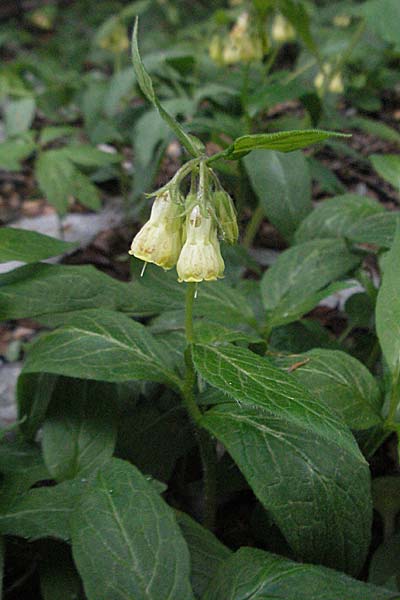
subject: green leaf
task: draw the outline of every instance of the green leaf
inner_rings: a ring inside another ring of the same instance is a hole
[[[213,347],[195,346],[192,352],[196,368],[204,379],[227,395],[227,402],[216,406],[203,415],[202,424],[224,444],[262,504],[269,511],[297,556],[303,560],[314,561],[356,574],[363,564],[369,544],[371,515],[370,482],[368,467],[347,427],[324,405],[291,377],[270,364],[267,360],[245,349],[226,346]]]
[[[73,193],[76,170],[71,162],[65,155],[62,150],[51,150],[40,153],[35,165],[35,175],[37,179],[39,187],[49,203],[52,204],[61,215],[66,213],[68,203],[68,199]]]
[[[296,232],[295,237],[295,243],[301,243],[317,238],[338,237],[347,237],[347,232],[367,217],[385,212],[383,206],[371,198],[352,194],[346,194],[331,198],[319,203],[316,207],[304,220]]]
[[[378,294],[376,306],[376,325],[377,333],[382,350],[391,372],[394,377],[400,365],[400,263],[399,259],[400,253],[400,226],[398,224],[393,244],[386,258],[382,282]]]
[[[193,600],[189,579],[189,554],[171,509],[164,502],[149,481],[133,466],[121,460],[114,459],[101,469],[83,497],[81,503],[72,520],[72,545],[74,561],[82,578],[88,600],[134,600]]]
[[[82,492],[82,483],[75,481],[67,481],[56,486],[37,488],[31,490],[16,501],[5,511],[0,511],[0,532],[9,535],[14,535],[32,540],[48,537],[52,537],[67,541],[70,537],[70,519],[76,507]]]
[[[77,200],[78,200],[85,206],[95,211],[99,210],[101,207],[100,193],[98,188],[94,185],[88,177],[76,169],[73,190],[73,194]]]
[[[304,3],[300,0],[279,0],[278,4],[281,11],[295,29],[309,50],[314,54],[318,54],[318,48],[311,33],[310,22],[310,18],[308,14]]]
[[[369,0],[363,4],[361,9],[367,20],[369,27],[378,35],[388,42],[395,44],[398,48],[400,45],[400,34],[398,24],[400,21],[400,5],[397,0]]]
[[[112,457],[116,440],[116,420],[115,389],[112,384],[108,384],[75,379],[58,378],[44,424],[42,442],[43,456],[47,467],[54,480],[61,481],[78,477],[88,477]]]
[[[400,595],[394,592],[363,583],[336,571],[319,566],[300,564],[274,554],[251,548],[242,548],[226,562],[219,569],[202,600],[254,600],[265,600],[269,599],[292,600],[399,600]]]
[[[360,259],[349,252],[343,240],[331,239],[321,240],[317,239],[297,245],[283,252],[266,272],[261,281],[261,289],[263,302],[266,309],[269,328],[295,320],[313,308],[318,302],[332,293],[339,288],[343,289],[343,284],[337,284],[333,287],[325,288],[330,282],[343,276],[357,265]]]
[[[385,211],[373,214],[356,223],[346,231],[346,237],[353,242],[373,245],[379,248],[390,248],[393,243],[397,225],[400,220],[400,212],[393,212]]]
[[[0,600],[2,600],[3,596],[3,582],[5,555],[5,542],[3,537],[1,535],[0,540]]]
[[[305,353],[293,355],[286,357],[279,357],[273,362],[282,369],[288,369],[292,376],[306,388],[312,390],[313,395],[320,399],[321,403],[327,405],[341,416],[349,427],[355,430],[366,429],[382,422],[382,418],[380,414],[381,404],[381,394],[376,380],[362,363],[344,352],[317,348]]]
[[[34,317],[41,317],[47,315],[55,320],[58,313],[68,313],[95,307],[100,308],[118,309],[131,301],[131,286],[116,280],[88,265],[82,266],[51,265],[45,264],[34,264],[21,267],[0,276],[0,320]]]
[[[27,97],[21,99],[10,101],[6,104],[4,111],[4,116],[6,133],[8,137],[15,136],[27,131],[31,126],[35,113],[36,106],[35,99]]]
[[[346,134],[315,129],[309,130],[296,130],[265,134],[246,135],[238,138],[228,147],[224,153],[224,158],[231,160],[236,160],[243,157],[253,150],[273,150],[283,152],[289,152],[301,149],[325,140],[331,137],[351,137]]]
[[[32,137],[29,136],[25,137],[19,137],[15,139],[11,139],[4,142],[0,143],[0,168],[1,168],[7,171],[18,171],[22,169],[21,161],[27,158],[32,154],[36,147]]]
[[[373,154],[369,157],[375,169],[381,177],[390,183],[394,188],[400,192],[400,156],[388,154],[384,155]]]
[[[195,143],[194,138],[185,132],[181,126],[167,110],[160,103],[155,93],[151,79],[145,69],[140,56],[138,45],[138,18],[136,18],[135,24],[132,37],[132,57],[133,65],[138,83],[141,90],[145,96],[155,107],[164,121],[166,122],[182,144],[192,156],[199,156],[199,152]]]
[[[71,315],[66,322],[66,326],[44,335],[31,345],[23,373],[45,372],[88,379],[112,382],[135,380],[147,380],[178,385],[177,376],[169,368],[169,358],[144,326],[119,313],[103,309],[92,309]]]
[[[181,512],[177,511],[176,516],[177,521],[182,531],[185,540],[189,549],[191,566],[191,583],[196,598],[201,598],[210,581],[221,566],[232,554],[230,550],[225,546],[208,530],[203,527],[186,514]]]
[[[119,427],[118,436],[117,453],[119,457],[130,461],[142,471],[161,481],[168,481],[171,477],[177,460],[187,452],[194,444],[193,429],[180,403],[165,400],[166,406],[161,407],[154,402],[136,406],[132,414],[124,414]]]
[[[55,140],[62,138],[67,138],[72,136],[77,133],[78,130],[76,128],[69,126],[49,126],[43,128],[40,133],[39,141],[40,145],[44,146],[50,143]]]
[[[132,94],[135,83],[135,75],[133,72],[131,67],[127,67],[117,72],[111,77],[106,95],[104,99],[104,110],[107,116],[111,118],[117,115],[123,100]]]
[[[29,441],[33,441],[39,428],[42,424],[58,377],[45,373],[22,375],[18,378],[17,387],[17,396],[18,418],[21,422],[19,428],[27,439]]]
[[[8,227],[2,227],[0,230],[0,262],[19,261],[29,263],[40,261],[53,256],[57,256],[69,251],[77,246],[77,244],[63,241],[32,231]]]
[[[287,155],[269,150],[259,150],[246,157],[244,161],[251,185],[256,194],[265,214],[273,225],[279,230],[286,239],[290,241],[295,231],[301,222],[312,209],[311,196],[311,180],[307,162],[301,151]]]
[[[58,151],[61,155],[77,165],[85,167],[93,167],[91,168],[106,166],[117,163],[122,159],[121,155],[111,152],[105,152],[89,145],[79,144],[71,144]]]

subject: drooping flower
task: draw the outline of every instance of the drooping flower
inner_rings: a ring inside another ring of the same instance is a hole
[[[181,214],[182,209],[178,203],[172,201],[169,192],[164,192],[156,197],[152,207],[150,218],[141,229],[133,240],[129,253],[144,261],[153,263],[167,270],[175,266],[182,248],[182,224],[183,222]]]
[[[296,31],[288,20],[281,14],[277,14],[274,19],[271,32],[272,37],[275,41],[279,43],[283,43],[291,41],[295,39],[296,35]]]
[[[190,282],[212,281],[223,277],[224,267],[224,262],[220,250],[217,234],[216,226],[210,216],[204,216],[201,212],[200,208],[197,204],[192,210],[187,220],[186,229],[186,240],[181,251],[177,264],[178,281]]]
[[[314,80],[315,87],[320,91],[321,91],[326,83],[326,80],[330,78],[332,71],[332,66],[328,63],[323,64],[323,70],[318,73]],[[338,94],[343,93],[344,89],[343,81],[342,77],[340,73],[336,73],[329,81],[328,89],[330,92]]]

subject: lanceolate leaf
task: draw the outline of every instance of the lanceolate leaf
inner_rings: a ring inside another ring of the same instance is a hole
[[[39,428],[42,424],[57,380],[57,376],[50,375],[46,373],[37,373],[20,376],[17,383],[17,395],[18,417],[21,422],[20,429],[28,440],[34,440],[36,434]]]
[[[156,108],[161,116],[192,156],[198,156],[199,153],[194,142],[194,138],[187,134],[181,126],[167,110],[160,103],[155,93],[151,79],[145,69],[140,56],[138,45],[138,18],[136,18],[132,39],[132,57],[133,65],[139,86],[145,96]]]
[[[315,304],[309,305],[309,301],[315,294],[320,292],[332,281],[344,275],[358,264],[360,259],[348,250],[344,241],[332,239],[319,240],[319,239],[294,246],[283,252],[272,266],[267,270],[262,279],[261,286],[263,300],[268,316],[268,322],[271,327],[293,321],[312,308],[322,299],[317,297]],[[330,292],[321,296],[326,297]]]
[[[169,358],[144,326],[117,312],[93,309],[75,314],[69,317],[67,326],[41,336],[31,347],[24,368],[24,373],[45,372],[89,379],[112,382],[125,381],[136,379],[178,384],[177,376],[168,368]]]
[[[0,262],[19,261],[29,263],[40,261],[53,256],[57,256],[75,248],[77,244],[66,242],[32,231],[8,227],[2,227],[0,230]]]
[[[227,402],[216,406],[204,415],[203,425],[225,445],[263,505],[271,514],[295,552],[301,559],[318,562],[356,574],[363,564],[369,543],[371,513],[370,486],[368,467],[347,427],[293,378],[278,370],[266,360],[245,349],[226,347],[195,346],[193,353],[196,368],[204,379],[227,395]]]
[[[236,160],[243,157],[253,150],[261,149],[266,150],[274,150],[282,152],[289,152],[307,147],[318,142],[324,141],[330,137],[349,137],[348,135],[335,132],[314,129],[309,130],[299,130],[287,131],[275,133],[247,135],[237,138],[227,149],[224,153],[224,157],[231,160]]]
[[[130,285],[117,281],[89,265],[81,266],[52,265],[44,264],[33,264],[24,266],[0,276],[0,320],[47,316],[54,320],[57,314],[102,307],[110,309],[117,309],[132,301],[133,292]]]
[[[297,563],[267,552],[252,548],[242,548],[219,568],[202,600],[265,600],[269,599],[290,600],[395,600],[400,599],[400,594],[358,581],[336,571],[319,566]]]
[[[43,437],[42,444],[44,460],[52,476],[59,481],[76,477],[87,477],[95,472],[99,467],[110,459],[114,450],[116,438],[116,420],[117,408],[115,402],[115,387],[111,384],[94,382],[86,380],[70,379],[60,377],[57,382],[43,428]]]
[[[380,415],[381,401],[381,394],[377,383],[373,376],[363,364],[345,352],[317,348],[305,353],[286,357],[278,357],[275,362],[281,368],[285,368],[292,372],[292,376],[319,398],[321,402],[342,415],[348,426],[355,430],[365,429],[380,423],[382,419]]]
[[[268,219],[273,223],[286,239],[291,240],[296,229],[312,208],[311,197],[311,181],[308,164],[301,152],[285,154],[268,150],[258,150],[245,158],[244,163],[252,186]]]
[[[6,511],[0,513],[0,533],[19,536],[32,540],[47,537],[52,537],[64,540],[68,540],[70,536],[70,518],[78,502],[82,489],[82,484],[78,481],[68,481],[55,486],[32,489],[9,507]]]
[[[187,548],[174,517],[173,511],[164,502],[149,481],[133,466],[121,460],[114,459],[101,469],[85,494],[79,507],[72,518],[72,545],[74,560],[83,581],[88,600],[182,600],[193,600],[189,579],[189,556]]]
[[[376,325],[378,337],[386,360],[392,373],[395,374],[400,364],[400,259],[400,225],[398,224],[393,244],[384,264],[384,270],[382,282],[377,298],[376,311]]]
[[[201,598],[210,581],[220,566],[232,555],[231,551],[218,540],[210,531],[206,529],[186,514],[181,512],[176,512],[176,518],[190,552],[191,572],[191,582],[196,598]]]

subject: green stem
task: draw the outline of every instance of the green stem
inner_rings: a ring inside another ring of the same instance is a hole
[[[259,203],[253,214],[246,228],[243,238],[242,244],[247,250],[251,247],[258,230],[264,217],[264,213],[263,209]]]
[[[184,354],[186,368],[184,385],[181,390],[182,400],[185,407],[189,415],[195,426],[195,433],[199,448],[202,463],[204,487],[204,525],[209,529],[213,529],[215,524],[216,502],[216,455],[214,445],[210,437],[202,425],[202,414],[196,402],[195,394],[196,374],[192,357],[192,345],[194,341],[193,316],[193,308],[196,288],[196,284],[192,283],[187,283],[185,314],[185,329],[187,345]]]

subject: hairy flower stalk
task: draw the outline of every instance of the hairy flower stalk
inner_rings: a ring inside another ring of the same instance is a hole
[[[156,196],[151,212],[150,218],[134,238],[129,253],[144,261],[153,263],[167,270],[175,266],[182,248],[182,207],[177,203],[172,201],[170,193],[168,191]]]

